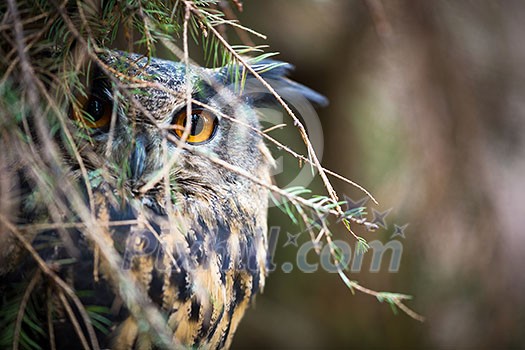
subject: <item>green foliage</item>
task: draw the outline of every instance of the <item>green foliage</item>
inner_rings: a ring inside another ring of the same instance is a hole
[[[40,315],[44,313],[44,305],[42,296],[32,293],[25,305],[25,311],[22,318],[19,337],[20,347],[23,349],[43,349],[39,344],[44,344],[47,338],[47,329],[44,328]],[[11,348],[15,337],[15,329],[20,308],[21,308],[23,297],[28,287],[28,283],[19,283],[11,286],[11,290],[2,293],[2,307],[0,310],[0,348],[5,349]]]
[[[85,308],[88,314],[92,324],[95,328],[105,335],[109,334],[111,325],[112,326],[113,322],[108,318],[104,315],[110,315],[111,313],[109,308],[97,305],[86,305]]]

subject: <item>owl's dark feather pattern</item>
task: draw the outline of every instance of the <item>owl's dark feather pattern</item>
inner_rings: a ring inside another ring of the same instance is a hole
[[[110,66],[126,75],[158,85],[129,87],[138,104],[125,98],[116,103],[111,85],[120,78],[121,85],[132,84],[117,76],[113,80],[98,71],[89,90],[101,100],[117,104],[110,157],[105,156],[109,133],[107,129],[92,130],[91,141],[81,143],[82,157],[89,174],[97,217],[105,222],[136,220],[139,224],[108,227],[104,240],[118,251],[122,258],[122,268],[131,271],[133,277],[164,314],[175,345],[186,347],[218,349],[229,347],[236,329],[246,309],[257,293],[263,289],[268,269],[267,242],[267,189],[233,171],[217,165],[209,157],[215,157],[268,183],[273,160],[260,135],[244,125],[220,116],[216,135],[205,143],[178,148],[175,142],[165,142],[164,133],[171,124],[175,115],[186,108],[185,92],[186,79],[190,79],[193,98],[255,129],[260,128],[256,113],[250,105],[260,99],[255,95],[238,96],[238,89],[233,85],[225,92],[223,86],[230,85],[231,67],[215,70],[200,70],[191,66],[189,77],[183,64],[157,59],[148,60],[138,55],[111,51],[102,58]],[[117,349],[148,349],[159,345],[141,321],[134,318],[133,305],[121,305],[118,271],[113,271],[104,259],[93,254],[94,248],[80,231],[70,230],[69,234],[77,253],[60,243],[60,237],[54,230],[38,234],[33,244],[51,240],[39,253],[50,263],[74,256],[76,262],[60,267],[58,273],[77,290],[91,290],[91,295],[82,298],[83,303],[111,308],[113,325],[108,336],[98,334],[101,344]],[[326,104],[325,98],[303,86],[284,78],[291,66],[283,64],[261,74],[288,92],[292,91],[318,104]],[[59,315],[54,324],[58,348],[77,348],[78,343],[68,322],[67,317]],[[165,162],[174,156],[176,160],[168,174],[170,186],[168,195],[163,180],[144,193],[140,189],[166,166]],[[20,268],[4,277],[6,282],[23,281],[36,268],[28,257]],[[35,213],[36,206],[21,205],[32,212],[22,211],[22,216],[34,218],[27,223],[34,223],[46,217],[46,212]],[[81,178],[80,171],[74,162],[70,165],[73,177]],[[255,64],[262,68],[275,62],[266,61]],[[102,277],[96,280],[93,272],[96,266]],[[257,85],[256,80],[249,80],[246,89]]]

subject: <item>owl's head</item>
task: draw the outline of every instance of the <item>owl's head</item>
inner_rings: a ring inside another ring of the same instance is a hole
[[[90,170],[106,169],[109,173],[109,178],[123,186],[127,192],[139,197],[162,192],[163,179],[168,178],[171,187],[186,196],[230,196],[233,187],[249,196],[258,195],[252,189],[254,184],[239,173],[244,172],[269,183],[269,169],[272,163],[272,158],[264,143],[256,107],[259,103],[269,103],[270,95],[255,78],[249,75],[243,77],[243,66],[231,65],[217,69],[204,69],[175,62],[120,52],[110,52],[102,58],[107,66],[96,69],[86,96],[79,99],[72,109],[72,117],[82,132],[86,133],[90,142],[86,143],[84,158]],[[326,99],[315,92],[286,78],[291,66],[285,63],[267,60],[252,64],[253,68],[272,84],[279,93],[299,95],[318,104],[326,104]]]

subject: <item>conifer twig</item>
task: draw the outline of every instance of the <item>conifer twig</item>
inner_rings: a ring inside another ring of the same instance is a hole
[[[22,323],[26,308],[30,297],[35,287],[41,279],[41,271],[37,270],[34,274],[29,283],[25,291],[21,301],[16,319],[13,338],[13,350],[18,350],[19,342],[21,331]]]

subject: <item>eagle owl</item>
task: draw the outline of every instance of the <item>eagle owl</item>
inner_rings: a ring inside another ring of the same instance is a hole
[[[88,215],[96,219],[97,232],[87,224],[43,229],[31,236],[32,245],[48,266],[76,292],[84,305],[95,305],[109,310],[104,319],[110,320],[105,333],[96,329],[98,341],[102,347],[121,349],[147,349],[166,346],[148,322],[146,307],[157,306],[173,347],[217,349],[229,347],[240,320],[257,293],[262,291],[268,271],[267,232],[268,187],[273,160],[264,140],[255,105],[270,102],[269,94],[251,93],[261,91],[259,82],[249,75],[239,78],[242,66],[231,65],[217,69],[202,69],[176,62],[113,51],[100,56],[86,82],[86,91],[78,94],[68,106],[66,126],[71,132],[70,138],[58,135],[55,139],[64,163],[64,186],[59,180],[56,192],[68,206],[69,214],[56,213],[44,200],[46,193],[33,177],[20,171],[20,222],[25,225],[64,222],[64,217],[81,221]],[[32,295],[44,305],[40,310],[43,329],[52,330],[56,348],[78,348],[81,344],[78,333],[85,332],[85,325],[71,323],[71,315],[56,299],[52,280],[44,275],[33,288]],[[31,280],[37,269],[34,259],[15,243],[9,254],[2,251],[3,294],[8,296],[16,283]],[[290,64],[266,60],[250,65],[281,92],[297,94],[322,105],[325,98],[311,90],[286,78]],[[83,213],[74,196],[80,197],[88,213]],[[71,182],[78,193],[70,193],[65,183]],[[68,142],[75,140],[75,151],[71,151]],[[23,169],[17,160],[11,159],[13,166]],[[42,348],[50,345],[43,337]],[[138,296],[128,297],[134,291]]]

